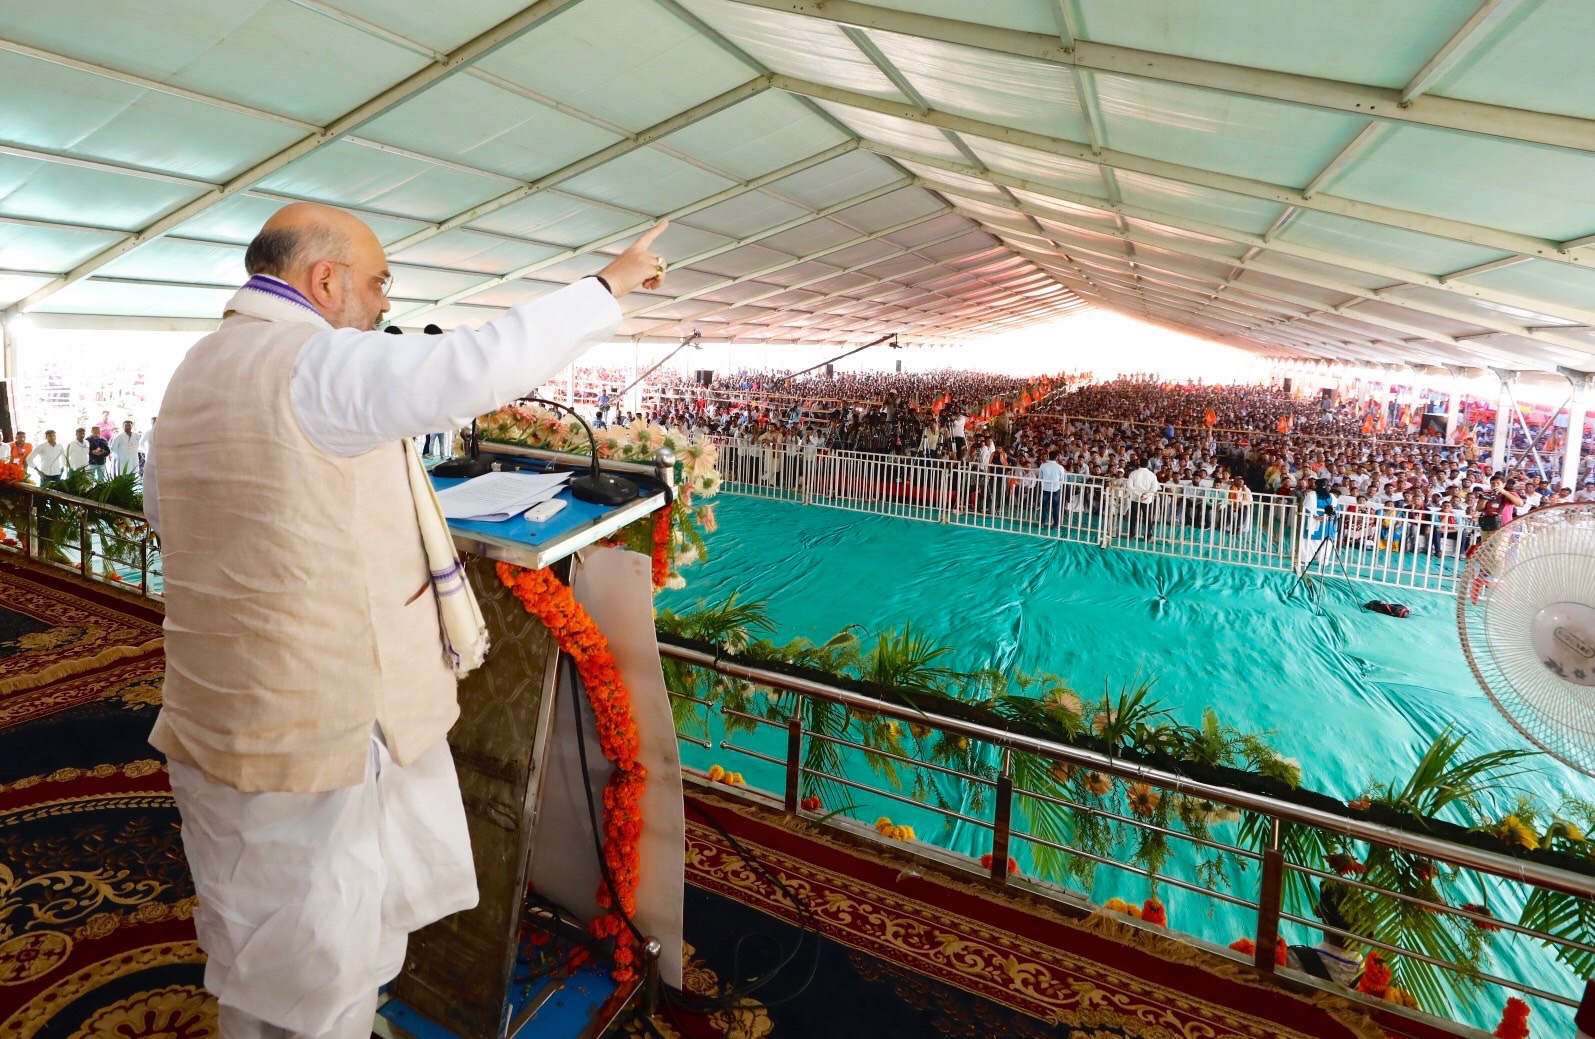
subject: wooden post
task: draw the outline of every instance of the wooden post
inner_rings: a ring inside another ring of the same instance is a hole
[[[1002,767],[997,783],[994,810],[994,820],[990,877],[995,883],[1005,884],[1009,874],[1008,865],[1011,836],[1013,789],[1012,780],[1010,775],[1011,751],[1004,749]]]
[[[79,524],[80,573],[86,578],[92,577],[93,569],[92,535],[90,531],[89,514],[87,506],[78,508]]]
[[[803,730],[802,714],[805,698],[800,696],[797,701],[793,717],[788,721],[787,732],[786,777],[784,801],[785,812],[789,815],[796,815],[799,809],[801,774],[801,754]]]
[[[1254,964],[1260,971],[1271,973],[1276,969],[1275,952],[1278,937],[1283,890],[1284,858],[1279,848],[1281,823],[1276,819],[1273,824],[1270,846],[1263,855]]]

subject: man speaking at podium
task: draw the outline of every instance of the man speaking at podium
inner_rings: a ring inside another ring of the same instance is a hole
[[[370,228],[346,211],[300,202],[276,212],[247,249],[248,282],[229,300],[221,327],[192,348],[169,382],[145,471],[145,507],[162,540],[167,611],[165,701],[149,740],[166,755],[198,901],[194,922],[208,959],[205,984],[219,999],[222,1039],[368,1036],[380,986],[400,972],[409,932],[477,903],[475,876],[458,782],[445,735],[458,716],[454,681],[486,652],[485,632],[410,437],[457,426],[534,389],[616,331],[622,317],[615,298],[661,283],[666,267],[648,248],[666,225],[656,225],[600,272],[484,324],[432,337],[377,334],[391,279],[382,247]]]

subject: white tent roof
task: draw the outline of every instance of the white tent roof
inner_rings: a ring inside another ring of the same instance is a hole
[[[481,0],[468,4],[394,4],[376,0],[0,0],[0,305],[10,313],[211,319],[242,276],[242,246],[276,205],[307,197],[360,211],[387,244],[397,277],[394,316],[404,324],[476,322],[583,275],[659,215],[674,220],[659,247],[674,263],[666,292],[628,299],[628,336],[848,343],[898,331],[905,342],[945,342],[1053,317],[1092,303],[1283,357],[1526,369],[1595,369],[1595,68],[1584,56],[1595,12],[1588,0],[746,0]]]

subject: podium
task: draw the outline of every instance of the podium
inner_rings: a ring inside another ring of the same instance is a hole
[[[546,524],[451,522],[450,526],[487,623],[491,647],[485,663],[458,684],[461,717],[449,735],[468,821],[480,897],[479,905],[411,934],[405,965],[380,1012],[392,1032],[415,1039],[509,1039],[516,1036],[597,1036],[651,984],[681,985],[684,820],[679,756],[654,635],[650,559],[595,542],[667,505],[667,492],[655,483],[626,504],[604,507],[567,498],[567,507]],[[600,913],[596,898],[602,879],[587,796],[590,789],[602,833],[603,789],[610,773],[572,665],[562,666],[555,638],[496,577],[496,562],[534,569],[552,567],[604,633],[632,698],[646,779],[635,922],[655,954],[641,956],[638,979],[621,985],[610,978],[612,965],[600,959],[573,964],[575,946],[551,928],[545,942],[527,944],[528,891],[582,926]],[[495,446],[490,454],[500,466],[538,470],[587,460],[527,449]],[[649,476],[670,486],[673,458],[652,467],[607,464],[606,470]],[[584,776],[578,746],[585,747],[587,770]]]

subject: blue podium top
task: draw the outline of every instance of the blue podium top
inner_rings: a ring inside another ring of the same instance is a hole
[[[640,487],[635,500],[614,507],[577,500],[566,488],[558,496],[567,506],[544,524],[530,522],[520,515],[501,522],[449,520],[449,528],[461,553],[484,556],[532,569],[541,569],[602,538],[665,505],[665,496],[652,485]],[[516,467],[533,473],[562,468],[537,460],[516,457],[513,461]],[[433,477],[434,487],[439,490],[458,485],[462,480]]]

